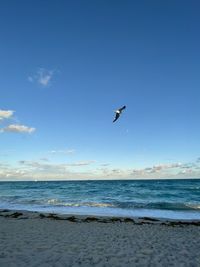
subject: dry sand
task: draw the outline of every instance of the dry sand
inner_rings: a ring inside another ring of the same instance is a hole
[[[147,266],[151,267],[162,266],[178,266],[200,267],[200,222],[189,223],[179,222],[155,221],[149,218],[132,219],[122,218],[109,218],[82,216],[62,216],[43,214],[28,212],[5,211],[0,211],[0,267],[21,266],[70,266],[110,266],[114,267],[133,266]]]

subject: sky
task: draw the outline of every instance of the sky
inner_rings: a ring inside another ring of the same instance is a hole
[[[31,0],[2,0],[0,4],[0,97],[0,180],[37,180],[107,179],[162,178],[200,178],[200,126],[199,122],[200,108],[200,30],[199,1],[185,1],[171,0],[167,1],[91,0],[60,1],[52,0],[47,1]],[[113,123],[114,111],[124,105],[127,107],[117,122]]]

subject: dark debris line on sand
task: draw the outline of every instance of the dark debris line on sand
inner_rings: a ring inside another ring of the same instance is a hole
[[[81,223],[89,223],[93,222],[102,223],[132,223],[136,225],[151,224],[157,224],[174,227],[175,226],[186,226],[191,225],[196,226],[200,226],[200,221],[177,221],[161,220],[153,218],[147,217],[143,217],[135,219],[135,220],[131,218],[127,217],[123,218],[113,217],[105,217],[107,218],[90,216],[86,217],[82,216],[78,217],[72,216],[61,216],[52,213],[46,214],[34,212],[27,212],[23,213],[23,212],[12,211],[5,209],[4,210],[0,210],[0,216],[8,218],[24,219],[28,219],[29,218],[28,214],[32,214],[37,215],[33,218],[47,219],[58,220],[64,220],[72,222]]]

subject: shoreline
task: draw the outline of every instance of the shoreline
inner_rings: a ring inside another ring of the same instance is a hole
[[[196,226],[200,226],[200,220],[188,219],[187,220],[183,219],[158,218],[147,216],[142,217],[122,216],[95,215],[85,214],[62,214],[50,212],[29,211],[25,210],[0,209],[0,217],[9,218],[13,218],[22,220],[25,219],[43,219],[60,220],[81,223],[87,222],[108,223],[130,223],[138,225],[148,224],[152,224],[170,226],[187,226],[191,225]]]

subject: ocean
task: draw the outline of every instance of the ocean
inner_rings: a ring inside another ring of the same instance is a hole
[[[114,216],[142,217],[146,216],[156,218],[200,220],[200,179],[180,180],[170,180],[138,180],[86,181],[49,181],[27,182],[0,182],[0,209],[9,209],[48,212],[63,214]]]

